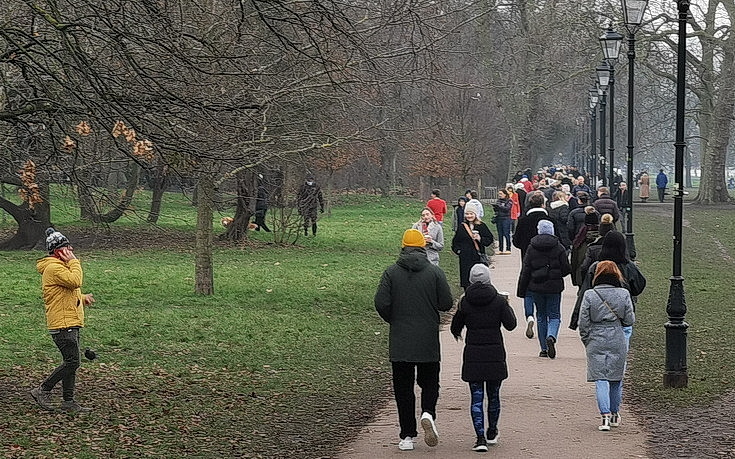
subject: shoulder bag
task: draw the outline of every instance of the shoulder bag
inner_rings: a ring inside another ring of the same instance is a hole
[[[467,224],[463,222],[463,226],[464,226],[468,234],[473,242],[474,246],[479,257],[480,263],[484,264],[489,267],[489,259],[486,253],[480,252],[478,243],[474,238],[472,232]]]

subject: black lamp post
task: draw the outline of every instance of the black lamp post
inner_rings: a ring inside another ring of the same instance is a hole
[[[614,105],[615,101],[614,82],[614,66],[619,56],[621,44],[623,36],[612,29],[612,25],[610,25],[603,35],[599,38],[603,53],[604,58],[608,64],[609,68],[609,122],[610,126],[609,131],[609,152],[608,156],[609,172],[609,186],[613,186],[615,177],[614,168],[615,165],[614,158],[615,147],[614,142],[614,120],[615,112]]]
[[[626,239],[628,252],[631,259],[635,260],[637,253],[635,247],[633,228],[633,192],[634,186],[633,182],[634,130],[634,75],[635,47],[635,34],[640,27],[649,0],[622,0],[625,26],[628,32],[628,76],[627,137],[627,168],[628,198],[626,204]]]
[[[598,89],[592,87],[589,91],[589,106],[591,118],[591,151],[589,157],[591,172],[591,179],[593,188],[597,182],[597,171],[598,159],[596,146],[597,140],[597,121],[596,110],[599,99]]]
[[[689,9],[689,0],[678,0],[678,30],[676,102],[675,176],[674,191],[674,234],[673,257],[673,272],[670,278],[670,287],[667,308],[668,321],[665,325],[666,331],[666,364],[663,381],[664,387],[679,388],[688,386],[687,353],[687,331],[688,325],[684,320],[686,312],[686,305],[683,285],[682,264],[683,183],[684,154],[685,144],[684,136],[685,82],[686,60],[686,38],[687,20]]]
[[[607,186],[607,181],[604,164],[605,164],[606,132],[606,119],[607,91],[610,80],[610,68],[607,62],[604,60],[596,68],[598,91],[600,99],[599,109],[600,113],[600,156],[601,164],[599,173],[602,177],[602,182],[603,186]],[[596,188],[597,184],[595,182],[594,187]]]

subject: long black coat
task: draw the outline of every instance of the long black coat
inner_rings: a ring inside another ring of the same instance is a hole
[[[571,273],[571,267],[564,247],[559,241],[557,236],[545,234],[540,234],[533,238],[523,259],[522,267],[517,290],[517,296],[521,298],[526,297],[528,291],[545,294],[560,293],[564,290],[564,282],[563,278]]]
[[[545,210],[540,210],[538,211],[530,212],[518,219],[515,231],[512,238],[513,245],[521,250],[521,256],[523,259],[532,238],[537,235],[537,225],[540,220],[551,220]]]
[[[439,336],[440,318],[439,311],[449,311],[454,301],[443,270],[429,262],[424,248],[406,247],[402,251],[396,263],[385,270],[382,276],[374,300],[376,310],[382,319],[390,324],[389,346],[390,362],[439,362],[441,354]]]
[[[561,243],[568,249],[571,247],[572,241],[568,234],[567,223],[570,211],[570,208],[568,204],[555,204],[563,201],[554,201],[550,206],[550,210],[548,211],[550,220],[554,223],[555,234],[559,237]]]
[[[492,381],[499,381],[507,378],[508,374],[503,337],[500,329],[501,325],[510,331],[517,327],[517,319],[507,300],[498,294],[496,290],[492,285],[476,282],[467,288],[463,299],[453,318],[450,329],[454,337],[460,337],[463,327],[467,328],[463,357],[462,380],[469,382]]]
[[[459,256],[460,286],[465,287],[470,286],[469,279],[469,273],[471,269],[475,264],[480,263],[480,257],[472,239],[462,224],[459,224],[452,240],[452,251]],[[481,239],[478,243],[479,253],[486,253],[485,247],[490,246],[494,241],[494,237],[492,233],[485,223],[475,224],[474,229],[478,231]]]

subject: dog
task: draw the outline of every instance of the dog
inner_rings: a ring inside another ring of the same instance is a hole
[[[234,219],[231,217],[222,217],[220,221],[222,226],[226,228],[231,224],[233,223]],[[254,230],[258,229],[258,225],[252,222],[251,222],[249,223],[248,224],[248,230]]]

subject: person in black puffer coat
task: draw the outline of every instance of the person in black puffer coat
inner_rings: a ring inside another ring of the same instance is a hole
[[[589,205],[589,195],[584,192],[580,192],[578,196],[577,195],[578,206],[570,209],[566,224],[568,232],[568,236],[571,241],[573,241],[578,233],[580,228],[585,224],[585,207]]]
[[[477,438],[473,451],[487,451],[487,442],[497,443],[500,408],[499,392],[502,381],[508,377],[505,348],[501,329],[501,325],[510,331],[516,328],[517,322],[515,315],[506,298],[500,295],[490,283],[490,270],[486,265],[478,264],[471,269],[469,286],[453,318],[450,329],[456,339],[460,339],[463,328],[467,327],[461,379],[469,383],[472,398],[471,415]],[[483,405],[486,389],[488,404],[488,429],[484,432],[484,414]]]
[[[564,289],[564,277],[571,273],[571,267],[564,247],[554,233],[553,224],[547,220],[540,220],[537,227],[538,235],[531,240],[526,255],[523,260],[521,274],[518,282],[517,293],[518,297],[524,298],[528,296],[532,297],[536,307],[536,320],[541,351],[539,357],[555,358],[556,354],[555,346],[561,321],[561,293]]]
[[[599,197],[594,201],[593,205],[600,215],[608,213],[612,215],[614,223],[618,221],[620,217],[620,213],[616,202],[612,198],[611,200],[609,189],[605,187],[598,188],[598,193]]]
[[[553,200],[550,204],[549,217],[554,224],[555,230],[555,234],[559,237],[560,241],[568,252],[571,248],[572,242],[567,230],[567,223],[570,210],[567,200],[566,194],[562,191],[554,192]]]

